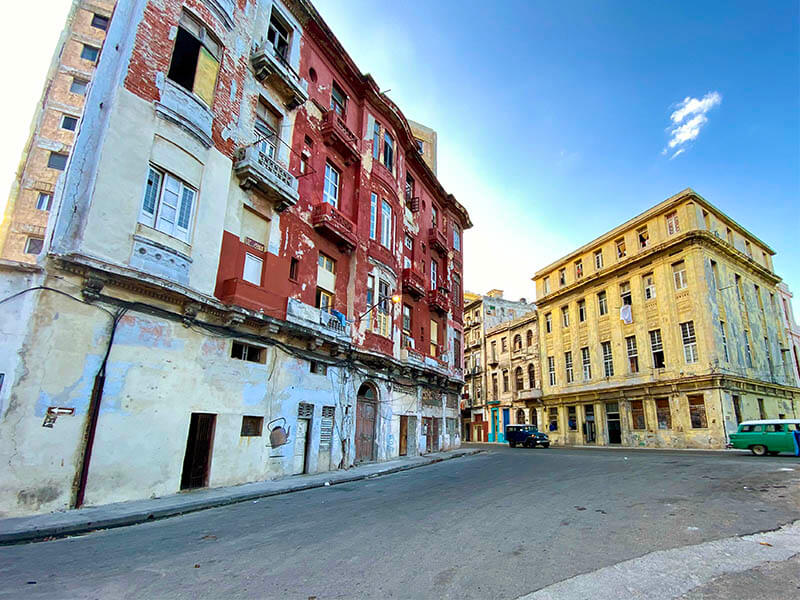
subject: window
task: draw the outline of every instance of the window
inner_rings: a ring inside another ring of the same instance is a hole
[[[492,386],[493,398],[497,399],[498,393],[498,376],[496,372],[492,374]]]
[[[550,284],[549,277],[545,277],[543,281],[543,285],[544,293],[545,295],[550,293]]]
[[[370,239],[376,239],[377,233],[377,204],[378,198],[376,193],[372,192],[370,200],[370,234],[369,232]]]
[[[668,235],[672,235],[680,231],[677,212],[674,211],[666,215],[666,226]]]
[[[410,335],[412,328],[412,313],[411,306],[403,303],[402,318],[402,324],[404,332]]]
[[[326,163],[325,170],[325,176],[323,194],[323,202],[327,202],[333,206],[338,208],[338,204],[340,180],[340,172],[334,167],[330,163]]]
[[[584,346],[581,350],[583,377],[584,381],[591,381],[591,362],[589,348]]]
[[[423,155],[424,151],[424,141],[420,139],[415,138],[418,153]]]
[[[737,274],[734,275],[735,282],[735,286],[737,295],[737,299],[742,303],[744,295],[743,292],[741,276]]]
[[[333,309],[333,304],[334,296],[329,292],[320,288],[317,288],[316,295],[316,307],[325,312],[329,312]]]
[[[262,435],[264,418],[257,416],[242,416],[241,437],[256,437]]]
[[[388,282],[382,279],[379,279],[378,286],[378,309],[381,313],[390,314],[392,309],[391,288]]]
[[[366,300],[367,310],[371,310],[375,303],[374,295],[375,283],[375,279],[373,275],[367,275]]]
[[[722,341],[723,353],[723,358],[725,362],[730,362],[726,331],[725,322],[720,320],[720,325]]]
[[[635,336],[625,337],[629,368],[629,373],[634,374],[639,373],[638,354],[638,350]]]
[[[549,381],[551,386],[556,386],[556,377],[555,368],[554,357],[550,356],[547,359],[548,365]]]
[[[501,341],[501,349],[502,353],[507,353],[508,351],[507,338],[502,336]]]
[[[431,224],[433,228],[437,228],[438,226],[438,209],[434,206],[432,204],[431,209]]]
[[[460,333],[456,332],[453,338],[453,363],[456,368],[462,368],[461,357],[461,340]]]
[[[749,333],[746,329],[744,333],[745,339],[745,348],[746,364],[748,368],[753,368],[752,354],[749,336]]]
[[[345,117],[346,107],[346,95],[338,85],[333,81],[331,88],[331,97],[330,108],[335,111],[336,114],[343,118]]]
[[[85,44],[83,44],[82,50],[80,55],[82,59],[95,63],[98,58],[100,49],[96,47]]]
[[[182,181],[168,173],[151,166],[148,173],[148,177],[139,218],[140,222],[181,240],[189,243],[196,192]]]
[[[728,243],[732,246],[734,245],[734,238],[732,230],[730,228],[726,228],[726,238]]]
[[[562,287],[566,285],[566,270],[567,269],[563,268],[559,270],[559,285]]]
[[[532,330],[528,330],[526,336],[526,346],[530,347],[533,343],[533,332]]]
[[[513,348],[514,352],[516,352],[522,350],[522,339],[521,335],[518,334],[514,336],[513,343]]]
[[[642,276],[644,289],[644,296],[645,300],[651,300],[656,298],[656,289],[655,284],[654,277],[653,273],[649,273]]]
[[[561,308],[562,318],[562,326],[566,328],[567,327],[569,327],[569,310],[567,306],[565,306]]]
[[[565,361],[566,383],[572,383],[574,379],[573,370],[573,364],[572,355],[570,351],[564,353]]]
[[[688,395],[688,402],[691,426],[694,429],[703,428],[707,428],[706,407],[705,409],[704,395]]]
[[[518,391],[524,389],[524,375],[522,367],[517,367],[515,371],[515,387]]]
[[[409,250],[413,251],[413,241],[412,237],[406,234],[404,237],[404,241],[405,247]]]
[[[451,279],[452,279],[452,300],[453,308],[460,308],[462,295],[461,290],[461,281],[459,276],[454,274]]]
[[[569,431],[577,431],[577,411],[576,406],[567,406],[568,426]]]
[[[167,77],[178,85],[193,93],[210,107],[213,103],[220,62],[221,46],[211,33],[198,21],[184,12],[180,18],[179,26],[175,40],[172,58]]]
[[[271,14],[270,22],[268,30],[267,40],[273,47],[275,56],[285,63],[288,61],[290,43],[290,36],[291,30],[283,21],[274,9]]]
[[[575,262],[575,275],[576,279],[579,279],[583,277],[583,267],[582,262],[583,261],[579,260]]]
[[[547,313],[546,315],[545,313],[545,325],[546,333],[551,333],[552,331],[552,315],[551,313]]]
[[[581,323],[586,321],[586,303],[583,299],[578,301],[578,305],[579,321]]]
[[[52,205],[53,195],[49,193],[39,192],[36,205],[37,210],[49,211]]]
[[[374,124],[373,133],[373,159],[380,159],[380,137],[381,127],[377,120]]]
[[[107,30],[109,22],[109,18],[98,14],[94,14],[91,22],[91,26],[105,31]]]
[[[48,159],[48,167],[51,168],[62,171],[65,170],[68,158],[68,154],[58,153],[54,152],[50,152]]]
[[[509,374],[508,370],[503,370],[502,374],[503,382],[503,391],[508,393],[509,389]]]
[[[492,360],[496,362],[497,353],[496,350],[496,341],[492,340],[494,341],[491,341],[491,356]]]
[[[631,406],[632,428],[636,430],[641,430],[646,429],[646,423],[644,409],[642,400],[631,401]]]
[[[624,282],[620,284],[620,296],[622,305],[632,305],[630,282]]]
[[[608,312],[607,296],[605,291],[604,291],[597,294],[599,315],[602,316],[607,314]]]
[[[637,229],[637,234],[638,244],[640,249],[646,249],[649,245],[649,234],[646,226]]]
[[[657,425],[658,429],[671,430],[671,413],[668,398],[659,398],[655,400],[656,406]]]
[[[626,243],[624,238],[621,238],[615,241],[616,252],[618,260],[624,259],[626,256]]]
[[[558,407],[551,407],[549,410],[549,431],[558,431]]]
[[[687,279],[685,267],[685,263],[682,261],[673,264],[672,267],[674,283],[676,291],[679,291],[686,288],[688,284]]]
[[[693,321],[691,321],[680,324],[682,340],[683,342],[685,360],[687,364],[697,363],[698,359],[698,355],[695,332]]]
[[[717,262],[713,260],[710,260],[711,270],[711,283],[715,290],[719,290],[719,285],[720,279],[719,281],[718,267]]]
[[[260,98],[256,107],[255,134],[257,141],[257,147],[261,153],[272,159],[276,158],[279,136],[281,129],[281,116],[265,101]]]
[[[454,225],[452,228],[453,232],[453,246],[454,250],[459,251],[461,250],[461,245],[460,232],[458,227]]]
[[[296,258],[291,258],[290,262],[289,279],[296,281],[298,277],[299,264],[299,260]]]
[[[394,141],[392,137],[388,132],[384,132],[384,145],[383,162],[386,167],[389,171],[393,171],[394,161]]]
[[[438,265],[435,260],[431,260],[430,267],[430,280],[431,290],[436,290],[438,286]]]
[[[81,95],[85,95],[89,81],[78,78],[73,77],[72,81],[70,85],[70,92]]]
[[[745,240],[745,247],[747,256],[751,258],[753,258],[751,245],[749,241]]]
[[[601,343],[603,358],[604,371],[605,377],[611,377],[614,375],[613,358],[611,343],[608,341]]]
[[[759,412],[759,417],[762,421],[767,419],[767,415],[765,410],[764,401],[763,399],[759,398],[758,397],[757,401]]]
[[[40,254],[43,248],[43,238],[32,237],[28,237],[25,244],[24,251],[25,254],[37,255]]]
[[[381,245],[387,248],[391,249],[392,245],[392,209],[390,205],[386,200],[382,200],[381,207]]]
[[[320,252],[318,256],[318,266],[331,273],[335,275],[335,260],[325,254]]]
[[[528,373],[529,387],[532,389],[536,387],[535,382],[535,368],[532,362],[528,366]]]
[[[601,249],[594,252],[594,262],[596,270],[601,270],[603,267],[603,253]]]
[[[60,128],[70,131],[75,131],[77,127],[78,118],[66,114],[62,116]]]
[[[664,368],[665,364],[664,359],[664,355],[663,344],[661,336],[660,329],[658,329],[649,331],[653,364],[653,368]]]
[[[309,361],[309,369],[310,373],[324,376],[328,374],[327,373],[328,366],[324,363],[317,361]]]
[[[243,272],[243,278],[244,280],[257,286],[261,286],[263,265],[263,260],[248,252],[245,254],[245,258]]]
[[[231,358],[251,362],[264,363],[265,353],[265,349],[260,347],[255,346],[237,341],[233,341],[231,345]]]
[[[740,399],[738,395],[732,395],[732,401],[737,425],[742,422],[741,406]]]

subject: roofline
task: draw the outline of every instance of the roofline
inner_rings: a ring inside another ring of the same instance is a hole
[[[762,246],[772,255],[776,254],[772,248],[699,194],[690,187],[685,189],[655,205],[611,230],[601,235],[570,253],[551,263],[545,267],[536,271],[531,279],[535,280],[544,275],[553,271],[556,267],[582,255],[598,245],[615,237],[620,233],[629,229],[676,204],[688,198],[693,198],[702,205],[720,215],[723,221],[744,233]]]

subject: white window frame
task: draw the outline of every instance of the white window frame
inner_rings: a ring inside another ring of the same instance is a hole
[[[599,316],[604,316],[608,314],[608,300],[607,293],[604,291],[598,292],[597,296],[598,302],[598,312]]]
[[[190,243],[192,227],[196,210],[197,198],[197,191],[175,176],[150,164],[139,216],[139,222],[177,239]],[[152,174],[158,174],[158,179],[154,198],[149,198],[153,189],[150,184]],[[175,204],[171,205],[167,201],[167,196],[174,196]],[[151,213],[148,209],[149,199],[154,205]],[[174,209],[173,221],[170,221],[169,215]],[[185,226],[180,224],[181,220],[185,222]]]
[[[44,211],[49,211],[52,205],[53,195],[52,193],[43,192],[39,191],[37,196],[36,209]],[[43,198],[46,199],[44,203],[42,202]]]
[[[636,338],[635,336],[630,336],[625,338],[626,342],[629,372],[634,374],[639,372],[638,357],[638,348]],[[633,367],[635,359],[636,368]]]
[[[688,287],[688,281],[686,273],[686,267],[685,262],[681,261],[681,262],[672,264],[673,278],[676,291],[680,291]]]
[[[594,264],[596,270],[601,270],[603,267],[603,253],[602,249],[601,249],[594,252]]]
[[[547,358],[548,362],[548,366],[549,378],[550,386],[556,386],[556,381],[555,364],[554,357],[548,356]]]
[[[261,286],[263,269],[263,260],[255,255],[246,251],[242,277],[243,280],[257,286]]]
[[[591,359],[590,352],[588,347],[582,347],[581,350],[581,354],[583,375],[584,381],[590,381],[592,376],[591,373]]]
[[[543,287],[544,293],[545,295],[550,293],[550,284],[549,277],[545,277],[543,281]]]
[[[330,162],[326,162],[323,192],[323,201],[333,206],[338,209],[338,204],[340,188],[341,175],[340,171],[333,166]]]
[[[679,220],[677,211],[673,211],[665,216],[667,233],[669,235],[673,235],[676,233],[680,232]]]
[[[680,324],[681,334],[684,350],[684,357],[687,364],[692,364],[697,363],[699,359],[698,354],[696,336],[693,321],[688,321]]]
[[[436,290],[438,285],[438,266],[435,260],[431,260],[430,265],[430,275],[431,291]]]
[[[574,380],[573,366],[572,355],[571,351],[565,351],[565,363],[566,383],[572,383]]]
[[[378,198],[377,193],[371,192],[370,203],[370,239],[376,240],[377,235],[377,204]]]
[[[723,354],[725,362],[730,362],[729,353],[725,323],[724,321],[720,320],[720,325],[722,338]]]
[[[388,249],[392,249],[392,208],[388,201],[382,198],[381,207],[381,244]]]
[[[460,232],[457,226],[453,225],[452,230],[453,228],[453,248],[457,251],[461,251],[461,247]]]
[[[643,276],[644,286],[644,297],[646,301],[656,298],[656,290],[654,274],[650,273]]]
[[[601,345],[603,356],[604,373],[605,377],[614,377],[613,352],[610,341],[606,341],[601,343]]]

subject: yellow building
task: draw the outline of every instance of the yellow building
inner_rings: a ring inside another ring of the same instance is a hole
[[[789,347],[780,319],[776,286],[781,280],[773,271],[771,248],[692,190],[688,188],[537,272],[534,277],[537,291],[544,405],[537,408],[539,422],[546,425],[555,444],[618,444],[634,446],[721,448],[742,419],[797,417],[800,413],[800,392],[791,369]]]
[[[66,24],[57,45],[48,72],[40,101],[37,105],[29,135],[8,200],[0,230],[0,258],[34,264],[42,248],[56,183],[65,167],[82,114],[88,87],[92,79],[116,0],[73,0]]]

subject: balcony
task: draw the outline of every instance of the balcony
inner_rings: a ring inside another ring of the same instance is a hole
[[[315,307],[306,304],[296,299],[289,297],[287,303],[286,320],[290,322],[308,327],[317,331],[322,334],[336,338],[349,341],[351,330],[350,323],[344,319]]]
[[[358,139],[356,135],[348,128],[344,120],[333,110],[328,110],[324,115],[321,122],[321,132],[324,144],[333,148],[342,154],[346,165],[350,165],[360,159]]]
[[[424,277],[412,268],[406,268],[402,270],[403,291],[408,293],[417,298],[423,297],[426,293]]]
[[[276,161],[260,151],[256,145],[251,145],[237,150],[235,158],[234,170],[240,181],[240,185],[244,190],[254,189],[265,195],[267,199],[275,205],[275,209],[279,212],[295,205],[299,198],[297,179]]]
[[[442,314],[446,314],[449,309],[449,300],[444,292],[441,288],[428,291],[427,298],[428,304],[432,309]]]
[[[251,54],[251,60],[255,73],[255,77],[262,82],[269,81],[284,96],[286,107],[291,110],[305,103],[308,99],[307,83],[295,72],[286,59],[272,44],[266,42],[256,47]]]
[[[542,398],[542,390],[534,388],[535,389],[522,390],[515,392],[516,399],[521,401],[526,400],[537,400]]]
[[[319,233],[337,244],[343,252],[350,253],[356,248],[358,240],[355,230],[355,225],[331,204],[323,202],[314,206],[312,214],[312,225]]]
[[[492,354],[487,360],[488,364],[491,365],[497,365],[499,364],[499,360],[496,354]]]
[[[447,245],[447,237],[444,232],[437,228],[429,228],[429,246],[443,255],[446,255],[448,250]]]

